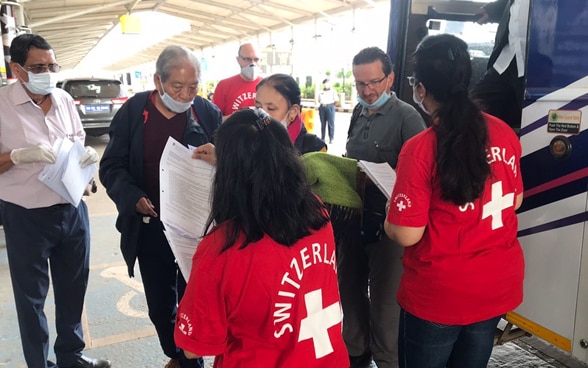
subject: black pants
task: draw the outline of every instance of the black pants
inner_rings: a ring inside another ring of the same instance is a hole
[[[88,212],[85,202],[81,201],[77,208],[69,204],[33,209],[29,209],[7,202],[2,202],[1,209],[7,248],[7,253],[24,356],[28,367],[55,367],[54,363],[47,361],[49,341],[49,333],[47,319],[44,312],[44,307],[50,283],[49,276],[50,272],[55,302],[55,321],[57,334],[54,349],[59,366],[70,366],[77,360],[85,346],[81,322],[81,318],[89,273],[90,237]]]
[[[474,87],[471,92],[472,99],[478,102],[483,110],[487,113],[503,120],[517,132],[520,130],[521,122],[524,92],[524,77],[518,77],[518,72],[515,58],[508,67],[501,75],[493,67],[490,67],[480,81]]]
[[[164,234],[161,222],[152,217],[150,223],[142,225],[139,241],[138,254],[138,261],[150,318],[156,329],[161,346],[165,355],[180,360],[181,368],[200,368],[204,366],[202,359],[192,360],[186,359],[183,353],[176,346],[174,340],[174,331],[177,306],[183,295],[186,287],[186,282],[180,272],[176,263],[175,258]]]

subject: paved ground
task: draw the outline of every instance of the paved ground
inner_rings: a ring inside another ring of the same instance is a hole
[[[164,366],[168,359],[161,353],[155,333],[147,317],[145,300],[140,278],[129,279],[119,249],[119,236],[114,227],[116,213],[113,204],[107,197],[103,188],[99,186],[98,192],[87,199],[91,220],[92,244],[90,280],[84,316],[84,328],[87,345],[86,353],[93,357],[104,357],[113,361],[113,368],[159,368]],[[513,343],[495,347],[489,366],[493,368],[505,367],[528,368],[542,367],[549,368],[587,368],[556,349],[533,338],[525,338]],[[24,368],[12,292],[10,285],[3,231],[0,228],[0,367]],[[329,148],[330,153],[339,154],[344,152],[345,139],[350,113],[337,113],[335,141]],[[94,146],[100,154],[107,142],[107,136],[97,138],[88,137],[87,144]],[[53,321],[54,307],[51,294],[49,296],[45,310],[50,322],[52,339],[54,336]],[[207,359],[207,367],[211,366],[211,359]]]

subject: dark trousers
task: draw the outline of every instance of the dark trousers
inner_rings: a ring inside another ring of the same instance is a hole
[[[149,224],[142,224],[139,240],[138,255],[138,260],[147,303],[149,316],[156,329],[161,347],[165,355],[171,358],[178,359],[182,368],[199,368],[204,366],[202,359],[192,360],[187,360],[181,350],[176,347],[174,340],[174,331],[177,309],[177,305],[183,296],[186,286],[186,282],[180,272],[176,263],[175,258],[164,234],[162,225],[159,220],[152,218]]]
[[[483,77],[474,87],[471,92],[472,99],[479,103],[480,107],[487,113],[503,120],[517,132],[520,130],[521,122],[524,92],[524,77],[519,78],[515,59],[501,75],[493,68],[489,68]]]
[[[50,282],[49,277],[50,272],[54,295],[55,305],[56,338],[54,348],[58,365],[63,366],[72,365],[85,347],[81,322],[81,318],[89,273],[90,236],[88,212],[85,202],[81,201],[78,208],[68,204],[34,209],[27,209],[8,202],[2,202],[1,211],[6,240],[8,260],[24,355],[27,366],[36,368],[55,367],[53,363],[47,361],[49,341],[48,323],[44,311],[44,307]]]
[[[486,368],[492,351],[494,335],[500,316],[483,321],[466,325],[445,325],[423,320],[409,313],[402,309],[400,315],[399,340],[399,368]]]
[[[335,104],[329,104],[327,105],[321,105],[319,108],[319,116],[321,123],[321,139],[325,140],[326,127],[328,123],[328,132],[329,140],[332,141],[334,140],[335,125],[334,127],[335,119]]]
[[[397,368],[397,347],[399,306],[396,299],[396,293],[402,272],[401,260],[404,249],[385,236],[381,239],[368,243],[362,235],[361,221],[357,220],[338,225],[333,217],[333,226],[337,248],[337,271],[341,304],[343,312],[342,334],[349,354],[352,358],[361,357],[372,357],[378,368]],[[364,206],[368,206],[368,194],[364,199]],[[385,196],[381,204],[382,212],[385,205]],[[376,190],[379,194],[379,190],[374,186],[366,191]]]

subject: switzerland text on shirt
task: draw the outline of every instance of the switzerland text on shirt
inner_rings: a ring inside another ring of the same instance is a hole
[[[243,93],[237,97],[233,103],[232,107],[235,111],[239,109],[241,105],[241,103],[247,100],[255,99],[257,93],[253,92],[245,92]]]

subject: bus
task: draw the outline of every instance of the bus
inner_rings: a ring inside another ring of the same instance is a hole
[[[518,212],[519,222],[518,236],[524,251],[526,265],[524,287],[524,300],[521,306],[504,317],[509,323],[562,349],[584,363],[588,363],[588,252],[588,213],[588,4],[587,0],[532,0],[529,11],[525,70],[526,80],[522,117],[518,131],[523,151],[521,162],[524,186],[524,202]],[[486,3],[473,1],[445,0],[391,0],[388,52],[395,66],[395,84],[393,89],[402,100],[412,103],[412,90],[405,77],[412,75],[410,56],[421,39],[427,34],[451,33],[465,40],[469,46],[473,69],[472,85],[484,74],[493,44],[497,25],[477,25],[475,13]]]

